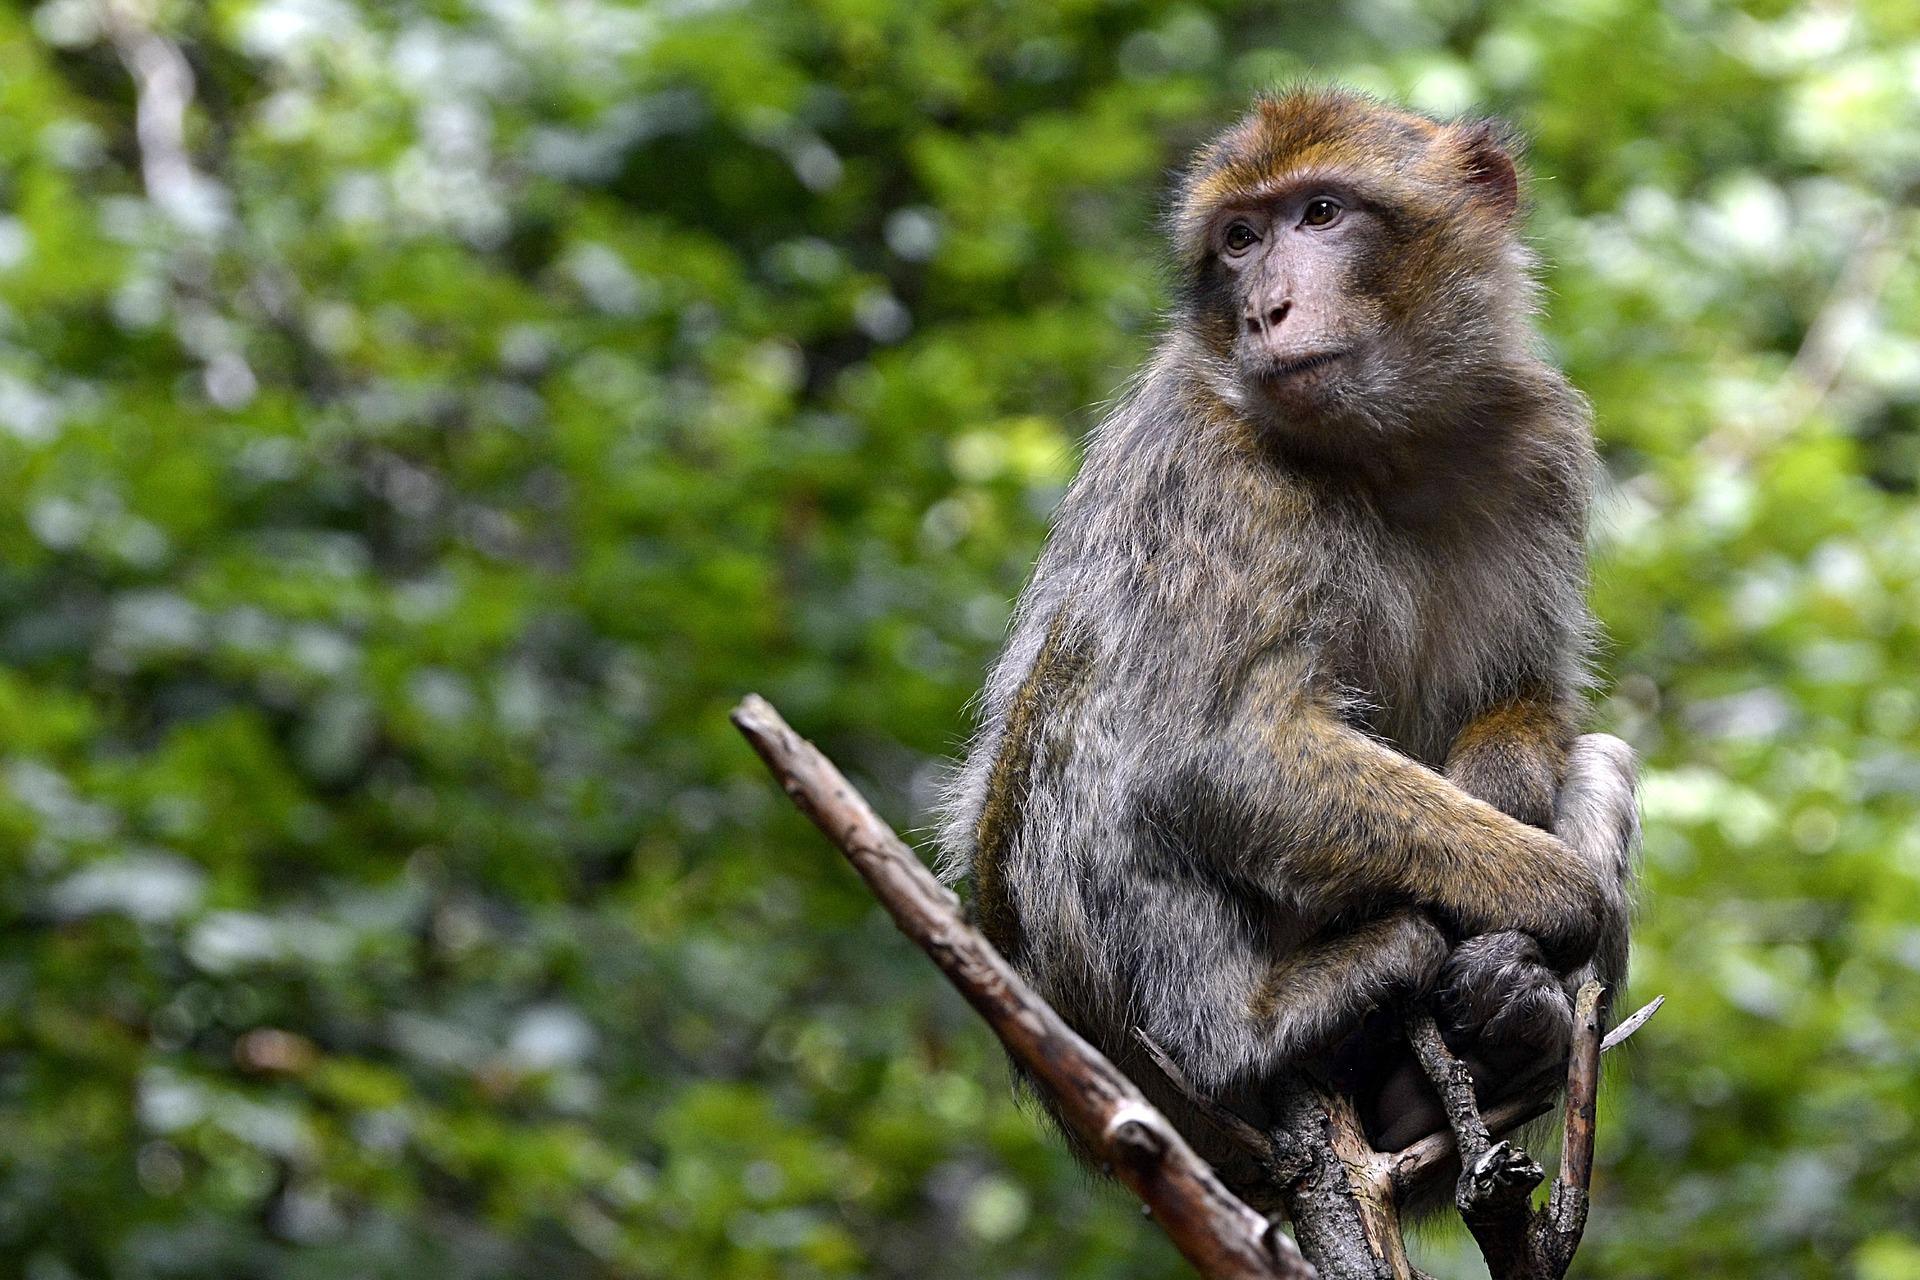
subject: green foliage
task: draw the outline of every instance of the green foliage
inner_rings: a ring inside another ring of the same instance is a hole
[[[1920,284],[1909,205],[1920,176],[1920,13],[1907,3],[1386,0],[1303,6],[762,0],[722,5],[347,0],[49,1],[0,10],[0,1126],[0,1251],[10,1273],[56,1276],[1177,1276],[1180,1263],[1123,1196],[1088,1184],[1007,1092],[996,1046],[764,778],[723,717],[744,690],[767,693],[906,828],[917,825],[1085,429],[1149,345],[1166,295],[1154,223],[1170,166],[1265,85],[1333,77],[1441,112],[1500,111],[1532,134],[1534,237],[1550,265],[1549,339],[1595,402],[1613,481],[1597,555],[1611,692],[1597,714],[1647,755],[1648,865],[1637,990],[1671,998],[1607,1093],[1587,1275],[1920,1276],[1920,553]],[[166,129],[175,53],[193,76],[178,148]],[[1426,1250],[1434,1271],[1471,1273],[1445,1238]]]

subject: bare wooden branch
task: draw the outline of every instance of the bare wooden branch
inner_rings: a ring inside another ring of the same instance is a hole
[[[1289,1138],[1302,1154],[1304,1173],[1283,1189],[1291,1222],[1302,1249],[1328,1280],[1416,1280],[1407,1257],[1386,1158],[1369,1146],[1351,1100],[1296,1075],[1281,1084],[1281,1119]]]
[[[1215,1099],[1199,1091],[1163,1047],[1143,1030],[1136,1027],[1132,1033],[1155,1066],[1174,1088],[1206,1119],[1253,1158],[1269,1181],[1276,1187],[1288,1186],[1306,1174],[1306,1156],[1297,1142],[1284,1132],[1263,1131]]]
[[[1867,217],[1850,241],[1846,257],[1770,400],[1756,412],[1732,415],[1711,431],[1697,449],[1732,464],[1751,459],[1800,426],[1845,390],[1849,363],[1862,338],[1870,335],[1874,316],[1899,268],[1920,238],[1920,188],[1910,186]]]
[[[1565,1122],[1561,1167],[1546,1208],[1536,1212],[1531,1205],[1531,1193],[1544,1176],[1537,1162],[1507,1142],[1490,1143],[1489,1132],[1478,1110],[1470,1074],[1444,1043],[1432,1017],[1422,1014],[1409,1019],[1408,1036],[1422,1065],[1440,1096],[1464,1164],[1456,1192],[1456,1205],[1483,1254],[1492,1280],[1562,1280],[1584,1231],[1593,1158],[1598,1069],[1602,1046],[1600,1006],[1603,989],[1598,982],[1587,982],[1576,995],[1574,1033],[1567,1070]],[[1649,1017],[1659,1001],[1641,1012]]]
[[[149,7],[124,0],[108,0],[97,9],[110,42],[135,85],[135,136],[144,187],[151,203],[177,223],[197,232],[212,233],[227,225],[230,213],[228,193],[196,168],[187,143],[187,118],[195,99],[195,80],[189,61],[179,44],[157,32],[149,19]]]
[[[1413,1274],[1398,1243],[1397,1207],[1458,1154],[1457,1128],[1467,1128],[1469,1159],[1463,1162],[1463,1220],[1481,1219],[1489,1238],[1480,1242],[1494,1276],[1556,1279],[1563,1274],[1579,1239],[1571,1216],[1584,1217],[1584,1204],[1556,1186],[1545,1223],[1536,1226],[1529,1212],[1529,1195],[1543,1177],[1536,1161],[1501,1138],[1552,1109],[1547,1090],[1562,1069],[1552,1065],[1523,1082],[1516,1097],[1479,1113],[1466,1070],[1447,1049],[1430,1017],[1415,1015],[1407,1031],[1424,1068],[1442,1077],[1449,1128],[1387,1156],[1368,1148],[1350,1104],[1303,1080],[1295,1083],[1284,1107],[1284,1129],[1267,1133],[1198,1090],[1158,1044],[1137,1028],[1134,1034],[1172,1085],[1206,1118],[1255,1159],[1284,1191],[1302,1250],[1330,1280],[1380,1280]],[[1598,1035],[1599,992],[1582,989],[1576,1004],[1577,1032],[1570,1072],[1584,1072],[1568,1090],[1575,1103],[1597,1089],[1597,1056],[1625,1042],[1661,1008],[1665,997],[1657,997],[1625,1020],[1603,1040]],[[1577,1181],[1583,1197],[1592,1162],[1592,1128],[1587,1124],[1583,1155],[1563,1156],[1562,1178]],[[1559,1235],[1543,1235],[1549,1223]]]
[[[1563,1147],[1559,1171],[1536,1234],[1544,1273],[1552,1280],[1565,1275],[1583,1234],[1589,1208],[1589,1189],[1593,1162],[1599,1067],[1602,1044],[1600,1006],[1602,988],[1592,981],[1581,988],[1576,999],[1574,1040],[1568,1069]]]
[[[1455,1205],[1480,1248],[1493,1280],[1534,1280],[1537,1270],[1532,1234],[1531,1194],[1545,1176],[1531,1156],[1507,1141],[1494,1142],[1478,1108],[1472,1077],[1463,1063],[1448,1050],[1432,1016],[1421,1012],[1408,1018],[1407,1033],[1420,1064],[1439,1095],[1461,1157],[1461,1171],[1455,1189]]]
[[[921,947],[1056,1102],[1062,1116],[1143,1202],[1178,1249],[1203,1275],[1221,1280],[1291,1280],[1316,1275],[1294,1244],[1230,1191],[1124,1074],[1069,1027],[964,918],[959,904],[825,757],[790,728],[768,702],[749,695],[731,717],[796,805],[840,849],[905,934]]]
[[[1369,1146],[1352,1101],[1299,1075],[1281,1084],[1283,1128],[1264,1131],[1194,1087],[1179,1065],[1147,1034],[1136,1027],[1134,1036],[1163,1075],[1200,1114],[1252,1157],[1284,1201],[1302,1248],[1326,1280],[1418,1280],[1405,1252],[1388,1158]]]
[[[1634,1034],[1652,1018],[1665,1003],[1665,995],[1657,997],[1621,1022],[1601,1040],[1601,1053],[1610,1052]]]
[[[1441,1131],[1416,1141],[1390,1156],[1390,1169],[1395,1190],[1402,1198],[1456,1156],[1456,1141],[1451,1131]],[[1487,1109],[1482,1117],[1492,1137],[1506,1136],[1552,1110],[1552,1103],[1540,1096],[1546,1090],[1536,1087],[1561,1070],[1556,1065],[1520,1084],[1514,1097]],[[1665,996],[1658,996],[1619,1024],[1601,1043],[1602,1053],[1611,1052],[1643,1027],[1664,1004]]]
[[[1920,219],[1907,205],[1920,193],[1909,191],[1902,199],[1869,218],[1851,242],[1851,248],[1828,295],[1809,326],[1783,380],[1780,415],[1788,427],[1818,409],[1840,382],[1849,357],[1862,336],[1869,335],[1872,315],[1901,261],[1911,252]]]
[[[1408,1017],[1406,1029],[1409,1041],[1423,1070],[1437,1091],[1464,1166],[1471,1166],[1485,1154],[1493,1141],[1480,1114],[1474,1092],[1474,1082],[1466,1067],[1448,1050],[1432,1014],[1417,1013]]]

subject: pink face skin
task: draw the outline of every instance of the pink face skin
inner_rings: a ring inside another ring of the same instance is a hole
[[[1241,314],[1234,355],[1250,387],[1256,387],[1280,407],[1308,408],[1315,394],[1355,361],[1365,326],[1357,323],[1349,262],[1365,239],[1371,214],[1351,198],[1320,186],[1302,186],[1257,203],[1231,207],[1218,214],[1211,231],[1217,258],[1230,277]]]

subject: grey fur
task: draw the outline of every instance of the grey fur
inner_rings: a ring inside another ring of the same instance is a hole
[[[1566,846],[1465,799],[1428,794],[1462,727],[1491,708],[1537,688],[1571,709],[1587,687],[1586,516],[1593,452],[1584,401],[1534,353],[1527,257],[1514,241],[1494,264],[1444,281],[1388,335],[1395,359],[1359,367],[1305,449],[1250,396],[1242,372],[1185,317],[1168,334],[1130,393],[1094,433],[982,694],[979,730],[947,794],[940,839],[944,875],[987,880],[995,941],[1072,1024],[1131,1073],[1210,1159],[1234,1162],[1136,1051],[1128,1031],[1137,1025],[1170,1051],[1200,1087],[1261,1120],[1266,1084],[1278,1069],[1333,1053],[1373,1011],[1429,989],[1454,943],[1481,929],[1525,928],[1623,975],[1632,792],[1631,753],[1590,738],[1575,745],[1555,827]],[[1454,962],[1468,1033],[1514,1021],[1504,1011],[1566,981],[1538,958],[1482,943],[1488,966]],[[1541,852],[1539,903],[1448,882],[1439,865],[1477,866],[1480,824],[1505,845]],[[1421,860],[1442,890],[1429,902],[1346,875],[1324,853],[1346,841],[1367,849],[1368,865]],[[1562,892],[1556,866],[1591,866]],[[1318,747],[1330,732],[1341,754],[1334,760]]]

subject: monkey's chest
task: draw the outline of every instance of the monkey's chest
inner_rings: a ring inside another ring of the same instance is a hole
[[[1532,621],[1541,614],[1541,601],[1522,579],[1469,565],[1434,566],[1415,561],[1379,575],[1377,588],[1351,599],[1343,625],[1333,630],[1330,665],[1347,698],[1356,724],[1415,759],[1439,766],[1461,728],[1476,715],[1513,693],[1527,671],[1538,668],[1541,640]]]

